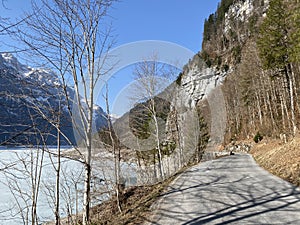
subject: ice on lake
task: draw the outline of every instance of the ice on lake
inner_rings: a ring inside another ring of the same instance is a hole
[[[33,198],[37,198],[37,207],[38,223],[54,220],[55,185],[56,181],[56,174],[57,158],[48,152],[35,149],[21,148],[12,148],[0,147],[0,225],[8,224],[13,225],[25,224],[30,223]],[[63,157],[61,161],[60,192],[60,209],[61,217],[65,217],[70,214],[74,214],[81,211],[82,207],[84,170],[83,164],[77,161],[71,160]],[[109,197],[108,191],[112,188],[112,183],[114,180],[114,165],[113,158],[107,154],[103,154],[92,159],[92,164],[93,171],[91,185],[93,196],[92,205],[98,204]],[[121,163],[123,174],[128,182],[135,183],[135,166],[125,163]],[[47,148],[51,152],[55,152],[56,148]],[[64,148],[63,151],[68,151],[70,148]],[[38,193],[38,195],[33,195],[33,193]]]

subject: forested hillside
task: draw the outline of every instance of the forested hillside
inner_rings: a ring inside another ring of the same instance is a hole
[[[223,90],[227,107],[227,122],[226,142],[246,138],[252,138],[257,134],[273,137],[278,137],[282,134],[294,136],[299,128],[299,104],[300,66],[299,62],[300,52],[300,3],[296,0],[289,1],[285,0],[257,1],[238,1],[222,0],[219,5],[216,13],[210,15],[205,22],[203,41],[203,48],[201,54],[208,66],[217,68],[219,70],[228,71],[223,86]]]

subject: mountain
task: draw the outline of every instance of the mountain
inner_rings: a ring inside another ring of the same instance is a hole
[[[252,140],[257,135],[275,138],[285,136],[294,137],[299,130],[300,112],[300,100],[299,96],[300,80],[299,60],[300,50],[299,46],[300,36],[300,18],[299,13],[300,5],[298,1],[272,0],[221,0],[215,13],[211,14],[205,21],[204,26],[202,49],[185,67],[183,71],[177,79],[183,90],[192,96],[191,105],[196,105],[203,100],[207,100],[209,110],[208,123],[211,129],[211,141],[223,145],[240,140]]]
[[[244,151],[249,152],[251,146],[251,153],[259,164],[270,172],[295,184],[300,185],[299,175],[300,171],[299,163],[300,159],[299,143],[300,107],[300,57],[300,2],[283,0],[221,0],[216,11],[205,20],[203,37],[202,50],[198,53],[207,66],[223,73],[223,81],[217,85],[224,98],[225,108],[213,103],[222,113],[215,113],[215,118],[225,117],[225,128],[223,145],[229,150]],[[188,74],[184,74],[185,79],[193,77]]]
[[[258,32],[258,26],[262,19],[266,16],[269,0],[221,0],[215,13],[213,13],[205,20],[204,27],[201,55],[209,67],[210,66],[215,66],[222,70],[227,70],[234,65],[239,64],[241,59],[241,52],[248,40],[255,37]]]
[[[67,103],[72,106],[71,102],[75,92],[72,88],[68,87],[64,90],[63,86],[57,76],[51,71],[41,68],[32,68],[26,65],[21,64],[12,54],[4,53],[0,55],[0,145],[18,145],[31,144],[35,145],[44,142],[48,145],[55,145],[57,138],[57,131],[54,125],[60,120],[60,126],[63,133],[69,139],[72,144],[76,143],[70,114]],[[95,106],[95,122],[98,129],[106,124],[105,114],[99,106]],[[67,138],[62,138],[62,144],[68,144]],[[70,97],[68,103],[64,91],[66,91]]]
[[[292,118],[291,111],[280,116],[281,108],[280,103],[288,109],[290,104],[287,98],[284,103],[280,96],[289,96],[289,92],[282,89],[281,84],[287,83],[280,74],[281,81],[272,78],[267,74],[271,71],[265,71],[261,62],[259,49],[256,43],[259,37],[261,23],[268,16],[269,0],[221,0],[216,11],[205,20],[203,38],[202,49],[186,64],[176,80],[177,87],[175,97],[171,105],[182,104],[189,110],[195,109],[199,112],[199,119],[206,123],[210,136],[207,149],[216,150],[236,139],[253,138],[259,131],[265,135],[276,135],[285,129],[281,126],[283,118]],[[189,115],[181,114],[177,120],[179,113],[170,109],[170,114],[174,113],[178,116],[169,115],[166,124],[172,126],[166,129],[167,134],[174,133],[172,140],[176,141],[185,139],[178,130],[183,129],[189,121]],[[285,128],[292,125],[285,121]],[[283,91],[279,96],[279,89]],[[278,118],[274,118],[277,113]]]

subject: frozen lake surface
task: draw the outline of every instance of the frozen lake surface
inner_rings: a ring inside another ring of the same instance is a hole
[[[40,150],[21,147],[13,148],[0,147],[0,225],[8,224],[13,225],[25,224],[31,220],[31,209],[34,192],[38,193],[37,200],[37,208],[38,222],[41,223],[55,219],[53,209],[54,209],[55,189],[57,158],[47,152],[43,152]],[[65,217],[69,214],[74,214],[82,209],[83,187],[84,172],[82,163],[70,159],[62,158],[60,184],[61,182],[60,193],[60,209],[61,217]],[[93,200],[92,204],[98,204],[104,199],[106,199],[110,196],[106,193],[112,186],[114,179],[114,164],[111,155],[104,154],[93,159],[93,175],[91,183],[91,188],[95,196]],[[123,174],[127,180],[131,179],[130,183],[135,183],[135,166],[122,163],[122,171],[127,171]],[[55,148],[50,147],[48,150],[55,152]],[[67,146],[62,151],[70,150]]]

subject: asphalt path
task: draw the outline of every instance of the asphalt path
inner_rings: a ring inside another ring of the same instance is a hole
[[[247,154],[238,154],[202,163],[189,169],[178,177],[169,187],[158,202],[153,207],[153,216],[147,218],[145,224],[166,225],[176,225],[180,224],[184,225],[207,224],[236,224],[240,225],[251,224],[261,225],[270,224],[277,224],[288,225],[286,224],[300,225],[300,189],[285,181],[271,174],[259,167],[251,156]]]

